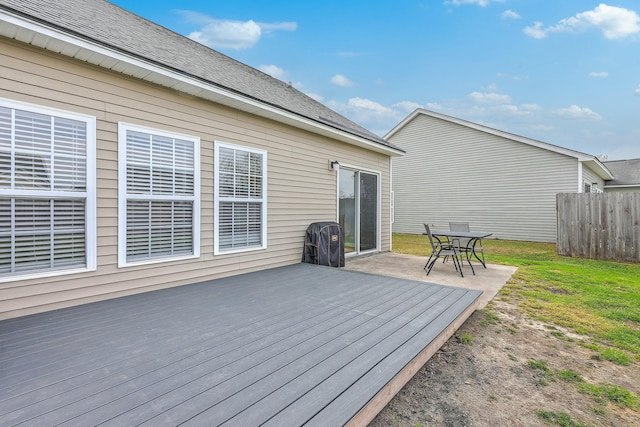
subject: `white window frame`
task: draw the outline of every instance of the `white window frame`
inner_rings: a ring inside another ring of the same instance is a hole
[[[218,141],[214,141],[214,255],[230,254],[267,249],[267,152],[264,150]],[[219,185],[220,181],[219,176],[220,171],[219,164],[220,157],[219,152],[221,147],[262,155],[262,198],[232,198],[220,196]],[[221,201],[240,202],[260,202],[262,223],[261,232],[261,245],[229,249],[221,249],[219,245],[220,239],[220,210],[219,206]]]
[[[394,205],[395,201],[394,190],[390,191],[390,222],[392,225],[395,221],[395,209]]]
[[[118,122],[118,162],[119,166],[118,173],[118,268],[133,266],[167,262],[198,258],[200,254],[200,140],[201,138],[122,122]],[[194,142],[194,192],[193,196],[163,195],[128,195],[127,190],[127,131],[131,131]],[[192,224],[193,242],[193,253],[127,261],[127,200],[164,201],[191,201],[193,205],[193,220]]]
[[[0,98],[0,106],[7,108],[20,110],[83,122],[86,126],[86,173],[85,177],[86,183],[86,192],[42,191],[19,189],[0,189],[0,196],[7,197],[19,197],[50,200],[58,198],[63,200],[68,197],[85,199],[85,266],[80,268],[75,267],[66,269],[62,268],[58,270],[44,270],[31,273],[12,273],[6,276],[0,276],[0,283],[22,280],[42,278],[93,271],[97,270],[96,211],[96,117],[68,111],[8,99]]]

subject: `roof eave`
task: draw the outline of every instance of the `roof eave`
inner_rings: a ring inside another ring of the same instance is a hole
[[[609,170],[602,162],[595,157],[589,158],[588,157],[583,159],[578,160],[589,165],[590,169],[594,171],[598,176],[604,180],[613,180],[614,178],[613,174]]]
[[[204,99],[313,133],[373,151],[391,156],[400,156],[404,154],[402,150],[389,147],[350,132],[318,122],[233,91],[196,77],[121,51],[89,39],[84,38],[4,10],[0,10],[0,35],[47,50],[51,51],[101,67]]]

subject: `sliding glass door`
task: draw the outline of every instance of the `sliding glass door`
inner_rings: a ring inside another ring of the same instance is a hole
[[[343,229],[345,236],[345,254],[353,253],[357,254],[365,252],[378,250],[379,230],[379,178],[377,174],[341,167],[339,171],[338,199],[339,203],[339,222]]]
[[[377,250],[378,232],[378,176],[373,174],[359,172],[359,242],[359,251]]]
[[[345,249],[345,254],[351,253],[356,251],[356,228],[357,224],[356,217],[356,172],[340,168],[339,171],[339,222],[344,233]]]

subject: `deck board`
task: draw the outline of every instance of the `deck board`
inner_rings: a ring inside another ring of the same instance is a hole
[[[0,424],[9,426],[24,423],[34,425],[180,425],[261,425],[344,424],[351,420],[409,363],[477,302],[480,292],[305,264],[301,264],[105,301],[0,322]]]

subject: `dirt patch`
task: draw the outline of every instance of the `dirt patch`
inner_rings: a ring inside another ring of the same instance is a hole
[[[538,416],[539,411],[566,412],[576,421],[589,426],[640,426],[640,414],[580,393],[576,385],[554,377],[545,377],[541,372],[527,365],[530,360],[545,361],[551,371],[570,370],[577,372],[589,383],[618,385],[638,394],[640,390],[640,365],[619,366],[607,361],[593,359],[594,352],[579,345],[580,337],[557,328],[551,328],[522,316],[515,306],[507,302],[494,300],[490,311],[498,315],[487,317],[486,310],[475,312],[462,327],[431,359],[371,423],[371,427],[408,426],[540,426],[546,423]]]

